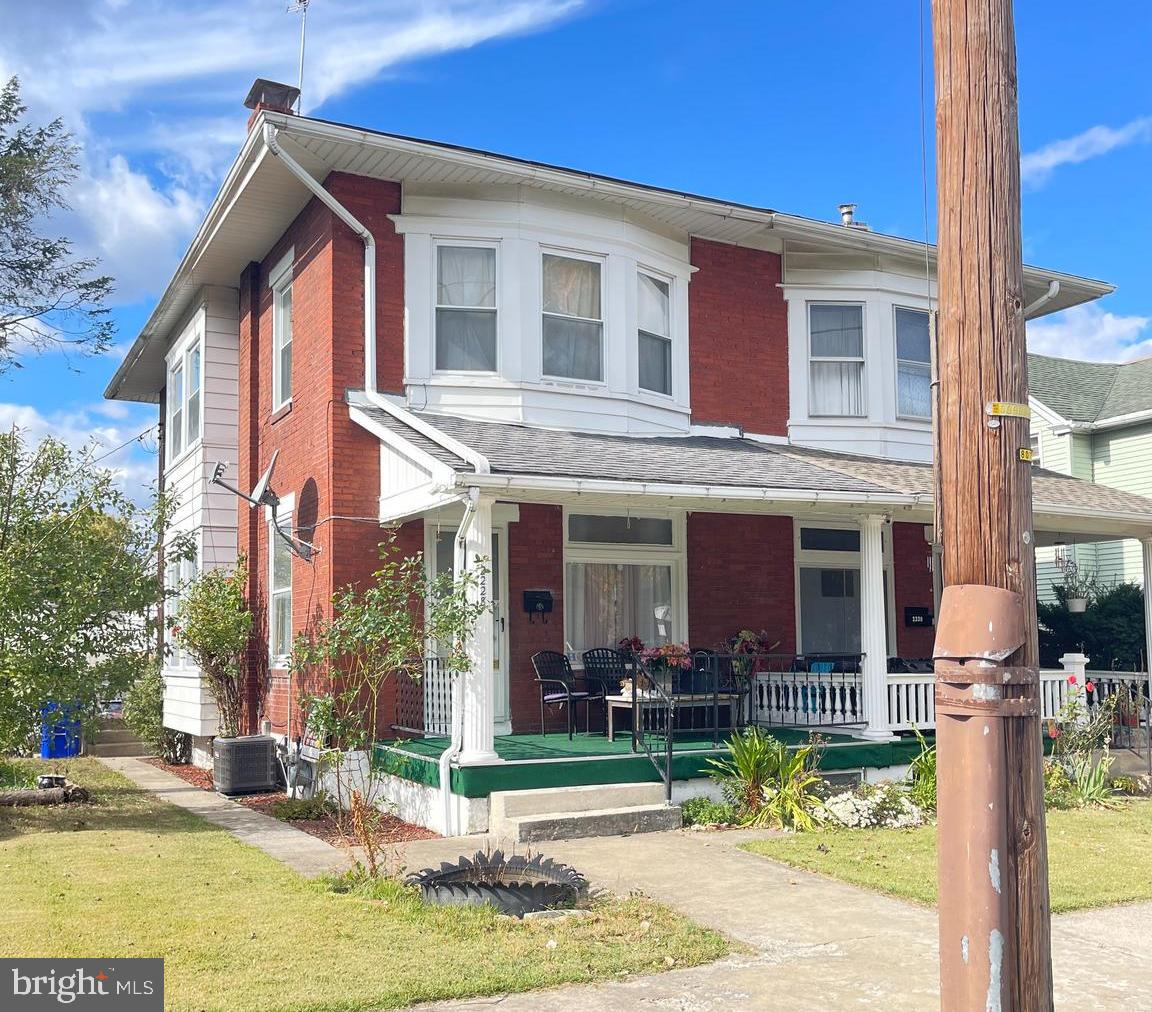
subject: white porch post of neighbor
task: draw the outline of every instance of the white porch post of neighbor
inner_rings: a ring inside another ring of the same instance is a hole
[[[1145,632],[1145,663],[1144,672],[1149,675],[1150,689],[1152,689],[1152,535],[1141,539],[1143,568]]]
[[[475,597],[480,597],[487,605],[480,614],[468,643],[469,670],[463,675],[463,725],[462,748],[459,758],[461,765],[495,761],[497,757],[494,747],[494,655],[493,616],[491,608],[491,573],[493,549],[492,526],[492,498],[474,497],[474,511],[466,528],[463,555],[464,570],[476,573],[482,561],[485,575],[468,592]]]
[[[861,579],[860,595],[861,619],[861,650],[864,655],[862,670],[862,689],[867,725],[863,736],[884,741],[892,737],[888,717],[887,650],[884,580],[883,535],[886,518],[879,514],[868,514],[860,518],[860,557]]]

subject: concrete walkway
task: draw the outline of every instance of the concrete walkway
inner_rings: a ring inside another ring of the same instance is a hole
[[[917,1010],[938,1008],[936,913],[806,872],[796,871],[738,849],[738,844],[761,834],[746,832],[702,833],[680,832],[550,843],[537,848],[584,871],[594,886],[622,894],[638,890],[749,946],[752,952],[707,966],[605,984],[424,1006],[429,1009],[563,1010],[567,1012],[669,1010],[703,1012],[726,1010],[811,1010],[856,1009]],[[1068,1011],[1152,1009],[1152,953],[1145,942],[1152,928],[1152,903],[1058,916],[1053,923],[1053,941],[1057,1007]],[[402,853],[411,870],[500,842],[477,838],[409,842]]]
[[[256,847],[307,878],[346,869],[350,863],[346,852],[318,838],[271,817],[255,811],[212,792],[194,787],[178,777],[139,759],[127,757],[99,757],[102,763],[131,780],[139,787],[228,831],[244,842]]]

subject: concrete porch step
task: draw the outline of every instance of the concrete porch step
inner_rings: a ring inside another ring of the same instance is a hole
[[[94,739],[99,743],[104,744],[123,743],[127,742],[138,743],[139,740],[135,733],[125,726],[100,727]]]
[[[126,741],[112,741],[102,740],[87,746],[85,752],[88,756],[101,757],[136,757],[145,755],[147,751],[140,741],[133,739]]]
[[[627,783],[516,791],[494,792],[489,798],[489,828],[491,833],[524,843],[587,837],[620,835],[676,829],[682,825],[680,808],[665,804],[663,785],[658,783]]]

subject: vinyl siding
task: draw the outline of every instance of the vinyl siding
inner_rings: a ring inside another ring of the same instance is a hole
[[[1073,466],[1071,434],[1057,434],[1049,423],[1034,413],[1030,423],[1030,433],[1039,436],[1040,464],[1044,469],[1071,475]],[[1036,583],[1038,600],[1048,602],[1055,600],[1052,585],[1062,582],[1062,573],[1055,564],[1056,549],[1051,547],[1041,547],[1036,549]]]
[[[1095,433],[1092,445],[1093,478],[1099,483],[1152,498],[1152,423]],[[1097,546],[1097,573],[1104,582],[1143,582],[1141,545],[1136,540],[1130,540],[1102,543]]]

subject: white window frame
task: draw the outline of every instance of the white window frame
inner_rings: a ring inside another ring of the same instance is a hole
[[[278,411],[292,402],[292,372],[288,377],[289,396],[283,396],[284,378],[281,373],[281,352],[283,347],[284,327],[283,304],[285,295],[292,291],[294,279],[294,249],[290,249],[269,273],[268,284],[272,292],[272,339],[271,343],[272,411]],[[291,336],[288,343],[294,345],[294,329],[292,325],[294,312],[290,311],[288,319]],[[295,351],[293,346],[293,368],[295,364]],[[293,294],[293,310],[295,302]]]
[[[1032,454],[1031,464],[1036,467],[1042,467],[1043,454],[1042,451],[1042,440],[1039,432],[1030,432],[1030,447]]]
[[[277,654],[274,648],[275,624],[275,601],[277,593],[275,586],[275,551],[277,541],[283,542],[273,529],[273,516],[271,510],[265,507],[265,517],[268,540],[268,558],[267,563],[268,585],[268,643],[270,669],[281,670],[287,668],[291,651],[291,633],[288,652]],[[276,526],[290,534],[293,534],[294,504],[294,493],[281,498],[275,518]],[[289,613],[291,616],[294,606],[294,580],[291,576],[287,592],[289,596]]]
[[[432,239],[431,284],[429,300],[431,307],[431,342],[430,353],[432,374],[436,376],[469,377],[491,377],[499,374],[501,366],[501,322],[503,314],[501,310],[502,266],[501,242],[496,239],[439,236]],[[494,366],[493,370],[467,370],[439,368],[437,361],[438,342],[437,325],[439,309],[462,310],[470,307],[452,306],[442,306],[439,302],[439,250],[445,247],[475,248],[492,250],[494,254],[494,307],[471,307],[477,310],[493,312],[495,319],[495,333]]]
[[[919,422],[931,421],[932,388],[931,347],[931,313],[929,309],[897,303],[893,303],[891,312],[892,344],[894,364],[893,378],[895,402],[895,411],[897,419]],[[928,362],[900,358],[897,325],[897,316],[900,311],[918,313],[926,316],[928,320],[930,349]],[[926,368],[928,377],[930,409],[928,415],[917,415],[901,411],[900,406],[899,379],[899,371],[901,363]]]
[[[609,267],[608,255],[539,244],[538,263],[540,292],[538,325],[539,331],[538,347],[540,375],[546,383],[602,388],[607,386],[608,302],[607,276]],[[544,341],[543,324],[544,318],[549,317],[600,324],[600,380],[561,376],[547,373],[544,368]],[[546,256],[597,263],[599,268],[601,319],[584,318],[549,312],[544,309],[544,260]]]
[[[167,460],[170,465],[179,460],[200,445],[203,437],[204,415],[204,350],[200,329],[196,327],[190,340],[175,354],[171,355],[166,377],[167,408],[166,430]],[[199,368],[196,374],[198,401],[196,408],[196,437],[190,440],[190,411],[189,400],[191,385],[189,381],[193,371],[192,358],[195,351],[199,351]],[[177,400],[170,397],[175,375],[181,376],[181,394]],[[173,435],[178,436],[178,443],[173,441]]]
[[[660,335],[644,330],[640,327],[638,307],[635,316],[635,351],[637,366],[637,388],[640,395],[675,400],[676,384],[676,349],[674,338],[676,331],[676,286],[675,278],[663,272],[657,271],[638,264],[636,274],[638,279],[642,275],[665,284],[668,289],[668,335]],[[669,390],[665,392],[651,389],[642,385],[639,378],[640,346],[641,334],[666,341],[668,347],[669,363]]]
[[[672,629],[671,643],[690,643],[687,588],[686,512],[680,511],[627,510],[586,507],[574,508],[565,506],[563,512],[562,593],[566,595],[568,565],[573,563],[668,565],[671,571]],[[578,542],[572,542],[569,537],[569,517],[572,513],[579,515],[647,517],[672,520],[672,544],[668,546]],[[570,625],[570,610],[565,599],[563,611],[565,653],[572,640],[573,631]],[[573,668],[582,669],[582,657],[569,655]],[[597,644],[614,648],[617,644]]]
[[[800,572],[801,568],[820,569],[856,569],[860,574],[861,585],[858,592],[862,594],[863,574],[861,552],[801,549],[801,532],[803,528],[814,529],[853,530],[863,537],[863,533],[856,520],[811,520],[794,518],[794,574],[795,642],[798,654],[802,653],[803,637],[800,586]],[[898,656],[898,631],[896,626],[895,583],[893,556],[893,529],[891,524],[886,524],[882,535],[884,576],[887,589],[887,639],[886,648],[888,657]]]
[[[831,300],[821,299],[805,301],[805,336],[807,371],[808,416],[812,418],[833,419],[837,418],[850,419],[869,418],[867,347],[868,341],[867,304],[861,301],[849,300]],[[813,356],[812,348],[811,309],[817,306],[850,306],[860,309],[862,342],[861,343],[862,355],[858,357],[843,357]],[[832,362],[859,363],[861,371],[861,410],[855,414],[829,414],[816,412],[813,407],[812,367],[815,362],[827,363]]]
[[[178,643],[171,627],[171,621],[175,619],[178,606],[183,596],[182,592],[192,580],[199,576],[201,545],[197,537],[194,547],[193,557],[170,562],[165,567],[165,586],[167,590],[174,591],[173,595],[165,597],[165,644],[168,652],[164,664],[166,668],[183,670],[195,667],[188,655]]]

